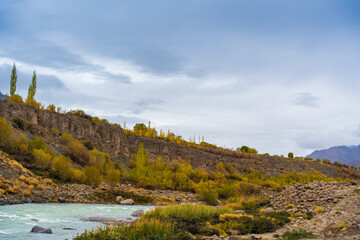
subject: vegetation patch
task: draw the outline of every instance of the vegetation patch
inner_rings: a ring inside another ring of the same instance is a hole
[[[291,240],[308,239],[316,239],[317,237],[317,236],[310,232],[308,232],[302,229],[298,229],[300,230],[295,230],[286,232],[281,236],[278,235],[273,237],[277,237],[283,240]]]
[[[134,200],[135,204],[146,204],[153,203],[156,201],[153,197],[142,195],[136,193],[131,191],[115,190],[108,190],[106,191],[96,192],[91,195],[90,198],[95,199],[97,198],[105,200],[107,202],[113,202],[116,198],[116,196],[121,196],[125,199],[130,199]]]

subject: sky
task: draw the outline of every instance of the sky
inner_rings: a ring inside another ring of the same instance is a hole
[[[132,127],[135,123],[149,122],[158,129],[169,130],[186,139],[203,136],[206,142],[233,149],[245,145],[256,148],[260,152],[280,155],[292,152],[298,156],[305,156],[314,150],[339,145],[360,145],[360,111],[356,110],[360,102],[360,14],[360,2],[355,0],[292,0],[226,0],[166,0],[134,0],[130,1],[112,0],[101,1],[89,0],[0,0],[0,91],[8,94],[12,64],[16,63],[18,74],[18,85],[17,92],[25,98],[33,71],[37,72],[38,86],[35,98],[45,105],[54,104],[67,110],[82,109],[88,114],[107,119],[111,122]]]

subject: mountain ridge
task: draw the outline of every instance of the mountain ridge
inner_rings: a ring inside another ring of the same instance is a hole
[[[360,145],[356,146],[356,145],[347,146],[343,145],[339,146],[336,146],[325,149],[317,150],[306,156],[307,157],[315,159],[322,159],[326,158],[332,161],[336,161],[343,164],[348,164],[356,167],[360,165]]]

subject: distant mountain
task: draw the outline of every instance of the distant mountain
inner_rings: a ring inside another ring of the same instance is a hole
[[[322,159],[326,158],[332,161],[332,162],[337,161],[341,163],[349,164],[355,166],[360,166],[360,145],[358,146],[337,146],[322,150],[317,150],[312,153],[311,154],[306,156],[314,159],[318,159],[318,158]]]
[[[1,100],[5,100],[5,97],[7,97],[0,92],[0,98]]]

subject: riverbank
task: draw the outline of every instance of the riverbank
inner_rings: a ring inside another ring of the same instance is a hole
[[[175,203],[177,198],[186,203],[197,202],[197,195],[192,193],[167,190],[148,190],[140,188],[135,188],[130,184],[119,184],[112,186],[104,183],[98,186],[91,186],[83,184],[55,184],[52,180],[38,176],[28,169],[25,168],[16,161],[12,159],[6,154],[0,151],[0,205],[7,205],[27,203],[101,203],[105,204],[116,203],[116,198],[120,196],[125,199],[132,199],[135,204],[148,204],[165,205],[171,203]]]

